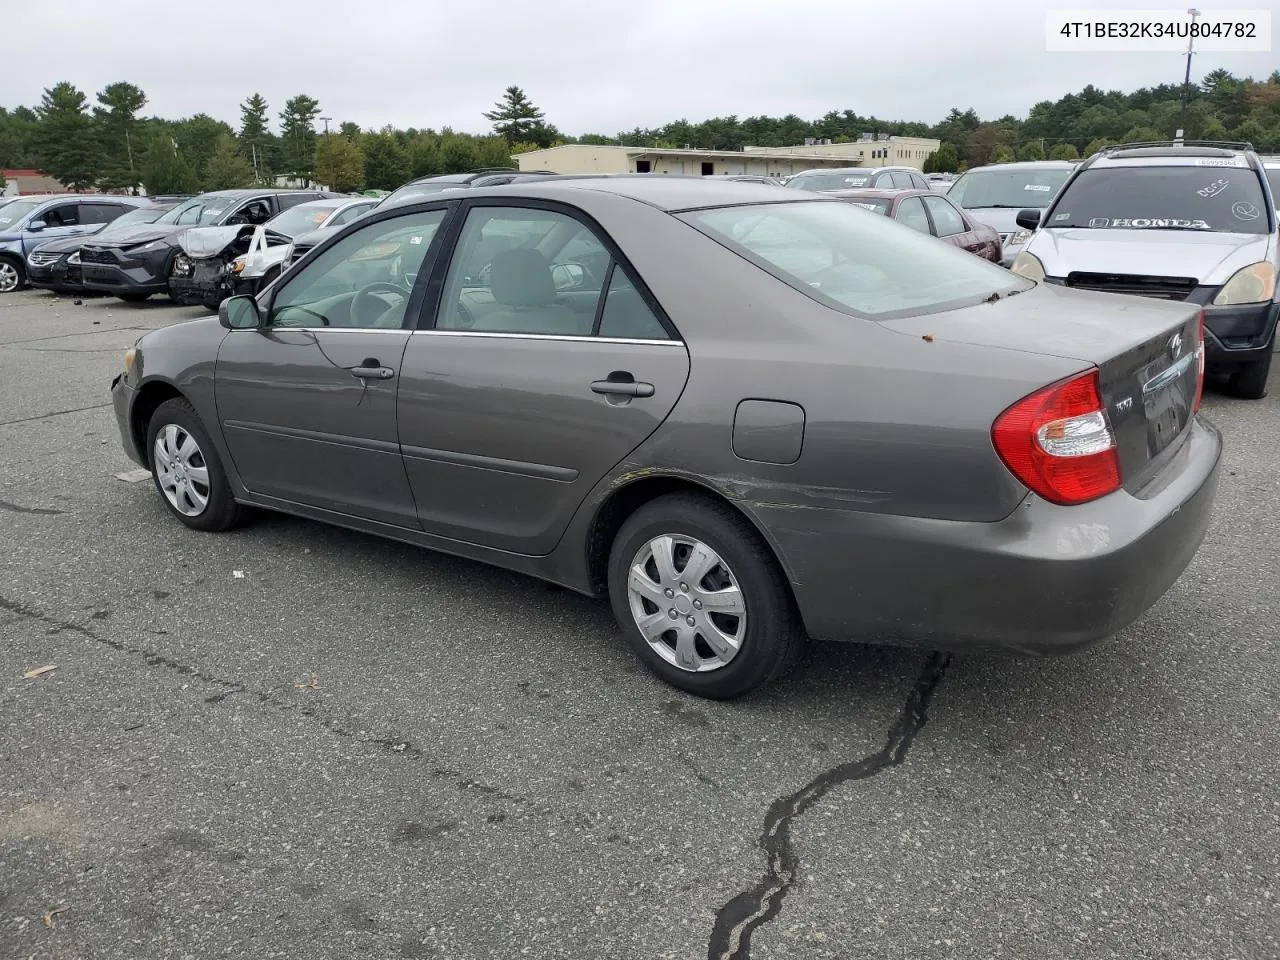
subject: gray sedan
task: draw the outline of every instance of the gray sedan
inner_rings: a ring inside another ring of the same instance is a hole
[[[201,531],[229,530],[255,507],[287,512],[503,566],[609,600],[624,634],[642,660],[664,680],[696,695],[729,699],[775,678],[796,660],[806,637],[1043,654],[1067,652],[1116,633],[1156,602],[1187,566],[1204,535],[1216,489],[1221,435],[1198,415],[1204,364],[1197,307],[1039,285],[844,202],[789,188],[644,176],[539,182],[452,192],[381,208],[334,234],[261,295],[226,300],[219,315],[149,332],[130,351],[111,389],[126,452],[152,471],[161,500],[179,521]]]

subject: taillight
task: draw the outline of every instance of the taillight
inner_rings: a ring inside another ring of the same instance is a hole
[[[1069,505],[1083,503],[1113,492],[1121,487],[1120,470],[1115,438],[1102,403],[1098,371],[1094,369],[1051,385],[1015,403],[998,417],[992,428],[993,445],[1001,459],[1018,480],[1042,498],[1055,504]]]
[[[1198,340],[1196,353],[1198,369],[1196,390],[1193,408],[1193,412],[1198,412],[1201,407],[1203,392],[1206,363],[1205,328],[1205,313],[1203,309],[1199,313],[1198,328]]]

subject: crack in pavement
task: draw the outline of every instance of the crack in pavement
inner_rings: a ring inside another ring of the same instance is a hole
[[[935,653],[929,656],[881,750],[866,757],[835,766],[818,775],[797,791],[774,801],[766,814],[759,845],[766,857],[766,872],[754,886],[732,898],[717,912],[708,946],[708,960],[750,960],[751,938],[754,932],[775,918],[781,911],[783,902],[796,880],[799,864],[791,839],[791,824],[834,788],[853,781],[866,780],[904,761],[913,742],[928,720],[927,707],[951,660],[950,654]]]
[[[41,515],[62,515],[64,511],[55,509],[26,507],[6,501],[0,499],[0,510],[6,510],[17,513]]]
[[[30,422],[74,413],[100,409],[113,406],[111,402],[107,402],[94,405],[51,412],[33,416],[4,421],[0,421],[1,426]]]
[[[195,678],[220,690],[205,699],[205,704],[218,705],[237,693],[250,696],[262,704],[312,720],[336,736],[379,749],[407,759],[418,760],[424,756],[424,750],[402,737],[360,737],[356,731],[317,711],[313,704],[305,704],[283,698],[270,689],[252,689],[243,683],[218,677],[152,650],[99,634],[81,624],[51,616],[25,603],[0,596],[0,609],[23,619],[39,622],[51,627],[50,633],[72,633],[118,652],[142,659],[147,666],[162,667],[183,677]],[[531,804],[528,799],[476,781],[454,770],[435,768],[430,773],[434,779],[453,782],[459,790],[475,792],[489,799],[524,805]]]
[[[106,327],[98,331],[86,331],[21,340],[9,341],[0,341],[0,347],[20,345],[24,344],[45,342],[54,340],[85,336],[97,336],[108,333],[113,333],[125,331],[149,331],[155,328],[134,326],[125,326],[121,327]]]

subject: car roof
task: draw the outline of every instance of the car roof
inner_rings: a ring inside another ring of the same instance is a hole
[[[327,197],[300,203],[288,209],[295,210],[301,208],[324,209],[335,209],[356,202],[372,202],[372,198],[336,197]]]
[[[778,203],[827,201],[831,199],[828,194],[800,191],[780,186],[730,180],[713,180],[709,177],[632,174],[556,178],[548,177],[506,185],[479,188],[473,193],[485,196],[521,196],[577,202],[576,195],[583,191],[612,194],[634,200],[668,212],[719,206],[734,206],[774,202]]]
[[[1005,163],[996,163],[983,165],[970,168],[966,173],[971,173],[979,171],[998,170],[1032,170],[1039,169],[1052,170],[1056,169],[1069,170],[1076,168],[1081,161],[1061,160],[1041,160],[1039,161],[1013,161]]]
[[[917,196],[939,196],[938,191],[916,188],[904,188],[900,189],[882,188],[850,188],[834,191],[822,191],[822,195],[847,199],[861,198],[874,199],[893,199]]]

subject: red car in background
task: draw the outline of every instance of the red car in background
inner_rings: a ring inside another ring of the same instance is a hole
[[[842,199],[938,238],[996,264],[1001,263],[1002,246],[998,231],[971,218],[959,207],[942,194],[929,190],[891,190],[849,189],[837,191],[830,191],[828,195]]]

